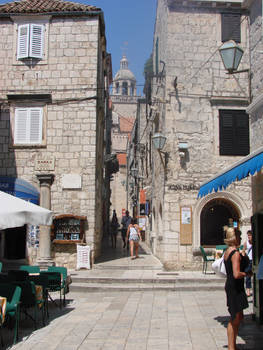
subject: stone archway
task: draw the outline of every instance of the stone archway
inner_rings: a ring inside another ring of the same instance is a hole
[[[237,227],[240,219],[240,215],[235,205],[231,202],[225,199],[219,198],[210,200],[203,208],[200,217],[200,244],[203,246],[216,246],[214,245],[224,244],[224,233],[223,228],[225,225],[229,225],[231,219]]]
[[[199,252],[199,248],[201,240],[201,214],[204,207],[210,202],[216,199],[224,200],[236,209],[237,213],[238,213],[240,225],[244,230],[249,229],[249,221],[251,213],[250,208],[246,205],[246,201],[244,201],[241,197],[236,194],[232,192],[232,193],[226,191],[224,192],[219,192],[210,194],[198,200],[193,212],[193,250],[197,249]]]

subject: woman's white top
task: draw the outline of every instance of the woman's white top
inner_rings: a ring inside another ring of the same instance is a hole
[[[247,239],[246,245],[247,247],[247,254],[249,258],[249,260],[252,260],[253,259],[252,254],[252,243],[251,245]]]

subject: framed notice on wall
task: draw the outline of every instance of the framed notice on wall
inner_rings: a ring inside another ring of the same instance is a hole
[[[192,243],[192,208],[190,207],[184,206],[180,208],[180,244],[183,245],[191,245]]]

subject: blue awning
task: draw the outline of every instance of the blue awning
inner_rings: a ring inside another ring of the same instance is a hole
[[[35,188],[34,186],[24,180],[17,178],[4,176],[0,176],[0,191],[2,191],[17,197],[35,204],[39,204],[39,193]]]
[[[254,173],[260,171],[263,166],[263,146],[234,164],[207,181],[201,184],[199,192],[197,197],[202,197],[210,193],[224,190],[232,183],[235,181],[239,181],[248,176],[249,175],[254,175]]]

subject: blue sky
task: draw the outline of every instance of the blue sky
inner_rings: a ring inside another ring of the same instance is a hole
[[[121,56],[125,52],[129,62],[129,68],[134,74],[137,80],[137,92],[142,95],[142,88],[143,90],[144,79],[143,74],[144,64],[150,56],[152,49],[156,7],[156,0],[72,0],[75,2],[93,5],[102,9],[104,14],[106,28],[107,46],[107,50],[112,56],[113,74],[114,76],[119,69]],[[0,4],[12,1],[0,0]]]

